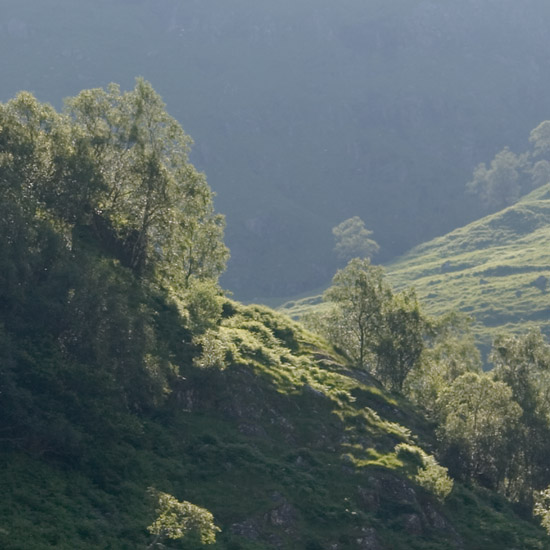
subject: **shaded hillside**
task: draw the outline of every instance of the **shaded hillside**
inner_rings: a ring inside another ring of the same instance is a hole
[[[152,496],[166,493],[212,515],[221,532],[212,548],[224,550],[384,550],[513,549],[541,550],[548,539],[523,507],[523,517],[497,494],[454,483],[434,456],[434,428],[407,400],[384,391],[372,377],[354,369],[326,343],[286,317],[261,306],[245,306],[228,300],[216,283],[228,253],[223,243],[223,219],[213,211],[212,193],[203,176],[188,162],[189,138],[164,109],[162,101],[146,81],[138,80],[133,91],[121,93],[117,86],[85,91],[67,101],[63,115],[24,92],[0,107],[0,486],[0,546],[7,550],[151,549],[159,546],[146,528],[162,520]],[[192,528],[183,541],[168,541],[171,548],[198,550]]]
[[[475,203],[462,192],[474,166],[508,145],[514,150],[524,150],[523,137],[549,113],[549,68],[547,49],[550,8],[546,1],[417,0],[324,2],[317,0],[281,0],[274,2],[207,0],[102,0],[91,4],[82,0],[19,1],[3,0],[0,24],[0,45],[2,49],[0,97],[4,101],[23,88],[33,91],[39,98],[59,104],[60,98],[113,81],[127,89],[138,74],[147,78],[164,97],[172,113],[198,142],[191,158],[206,173],[217,195],[217,207],[228,216],[227,242],[233,253],[223,284],[242,299],[290,296],[327,284],[336,267],[330,228],[351,216],[360,216],[382,247],[380,261],[386,261],[415,245],[476,218]]]
[[[396,287],[415,286],[429,313],[440,314],[450,309],[456,309],[470,313],[476,320],[476,331],[480,342],[486,351],[494,336],[502,331],[525,332],[530,327],[540,327],[546,335],[550,333],[550,302],[548,296],[550,272],[550,253],[547,245],[550,238],[550,186],[544,186],[525,197],[517,204],[417,247],[387,267],[388,278]]]
[[[162,405],[132,413],[98,396],[91,402],[85,392],[80,394],[76,382],[60,374],[65,393],[52,394],[43,412],[42,443],[61,429],[56,418],[73,410],[73,419],[62,429],[80,432],[83,421],[88,434],[70,448],[43,446],[40,441],[5,442],[0,454],[2,491],[0,541],[5,550],[42,549],[145,548],[148,538],[145,528],[154,520],[154,504],[146,494],[149,485],[210,509],[222,531],[214,548],[233,550],[304,549],[377,550],[446,549],[491,550],[544,548],[546,537],[539,529],[517,517],[504,499],[488,492],[469,490],[457,484],[444,505],[414,480],[419,466],[414,454],[400,453],[395,446],[403,442],[431,449],[431,428],[406,402],[381,390],[372,379],[349,371],[339,357],[291,321],[264,308],[225,302],[221,331],[230,349],[225,370],[195,368],[181,353],[173,357],[179,373]],[[158,323],[177,339],[177,318],[157,307]],[[66,391],[85,404],[90,421],[75,415]],[[19,362],[24,351],[12,345],[13,358]],[[197,548],[174,542],[171,548]],[[37,392],[27,385],[26,393],[34,396]]]

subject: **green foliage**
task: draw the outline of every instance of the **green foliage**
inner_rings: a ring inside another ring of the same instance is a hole
[[[201,334],[217,325],[221,317],[222,311],[222,302],[221,291],[217,283],[210,280],[201,281],[193,279],[183,295],[183,305],[184,309],[187,313],[189,328],[195,334]]]
[[[121,423],[102,386],[98,389],[88,377],[102,369],[75,368],[74,379],[61,378],[53,364],[32,366],[50,383],[38,397],[35,419],[50,415],[53,407],[68,413],[74,402],[52,392],[52,377],[74,392],[86,405],[85,415],[93,417],[94,430],[87,431],[78,460],[70,461],[54,453],[16,453],[3,445],[1,455],[3,497],[0,507],[0,545],[7,550],[26,548],[45,550],[55,544],[61,550],[114,546],[123,550],[145,547],[156,539],[144,529],[162,514],[152,517],[150,504],[143,496],[147,486],[161,487],[164,494],[180,494],[212,512],[222,530],[212,548],[267,550],[276,536],[283,548],[301,548],[313,541],[333,544],[364,537],[363,526],[371,524],[379,542],[400,550],[410,548],[419,539],[400,527],[413,514],[439,518],[442,528],[425,523],[420,545],[445,550],[453,543],[455,530],[470,548],[483,539],[483,550],[499,550],[506,535],[520,548],[536,549],[542,534],[531,524],[518,519],[506,502],[494,503],[495,494],[467,491],[458,483],[443,505],[436,500],[443,471],[424,469],[425,458],[418,450],[396,456],[397,441],[427,449],[433,435],[430,427],[402,397],[388,394],[366,374],[353,371],[327,344],[281,314],[262,307],[226,302],[216,337],[228,343],[223,373],[207,368],[196,368],[184,353],[190,336],[182,327],[185,321],[154,292],[145,303],[155,308],[153,326],[164,328],[156,337],[156,349],[166,349],[169,360],[178,367],[180,376],[168,378],[170,395],[145,409],[132,410]],[[164,539],[164,545],[192,550],[201,547],[200,534],[188,531],[184,539]],[[0,332],[2,371],[19,343]],[[68,429],[80,428],[76,418],[71,417],[57,428],[68,439]],[[134,379],[136,394],[144,393],[149,379]],[[52,431],[52,422],[35,427],[42,436]],[[97,391],[94,402],[87,399],[85,391]],[[18,408],[6,419],[20,418]],[[38,384],[27,393],[34,395],[42,387]],[[175,505],[174,517],[178,520],[181,507]],[[22,392],[13,403],[24,404]],[[114,380],[114,397],[121,397]],[[129,270],[122,270],[132,280]]]
[[[533,144],[534,148],[534,152],[535,156],[547,156],[550,152],[550,121],[547,120],[542,122],[535,128],[531,132],[529,138],[529,142]]]
[[[550,486],[544,490],[537,492],[535,496],[535,503],[533,513],[535,516],[539,517],[541,525],[546,529],[550,536]]]
[[[419,447],[405,443],[401,443],[396,446],[395,450],[397,457],[404,461],[411,463],[415,466],[416,472],[413,477],[415,482],[437,498],[441,502],[445,501],[452,491],[454,484],[453,480],[449,477],[447,468],[439,465],[434,457],[428,454]]]
[[[205,333],[194,339],[194,344],[201,346],[201,354],[193,359],[193,364],[200,368],[214,368],[222,370],[226,367],[226,356],[228,351],[229,345],[223,338],[223,334],[220,330],[216,331],[208,328]]]
[[[357,215],[342,222],[333,228],[332,230],[336,243],[334,250],[340,260],[349,261],[353,258],[358,257],[369,259],[379,251],[380,247],[374,240],[370,238],[373,232],[366,229],[364,223]]]
[[[424,339],[426,328],[426,322],[413,289],[393,296],[383,307],[382,318],[378,331],[379,336],[374,348],[377,360],[376,365],[376,375],[386,386],[394,390],[402,391],[405,380],[411,371],[418,366],[424,347]]]
[[[548,414],[550,403],[545,389],[550,385],[550,347],[539,330],[533,330],[522,336],[506,336],[502,335],[495,340],[491,357],[494,368],[493,372],[496,379],[505,382],[512,390],[514,398],[522,408],[524,414],[530,416],[539,415],[545,418]]]
[[[415,480],[419,485],[429,492],[433,494],[436,498],[442,502],[446,500],[452,491],[454,484],[453,480],[448,475],[448,469],[438,464],[435,458],[429,454],[424,457],[424,463],[423,468],[419,470],[418,474],[416,475]]]
[[[365,369],[369,363],[377,332],[382,320],[382,308],[385,301],[391,298],[391,290],[384,281],[382,268],[371,265],[368,259],[355,258],[343,269],[338,271],[334,277],[332,286],[324,293],[324,300],[335,303],[335,310],[327,320],[329,335],[333,343],[345,350],[357,367]]]
[[[67,100],[64,114],[60,115],[47,105],[41,105],[30,93],[23,93],[1,107],[0,142],[4,144],[0,167],[10,188],[4,187],[4,196],[24,198],[29,206],[45,208],[50,215],[75,227],[88,227],[103,246],[137,274],[159,274],[177,288],[187,287],[191,277],[216,279],[223,270],[228,254],[223,242],[223,218],[213,213],[212,194],[203,175],[197,172],[187,159],[191,141],[175,120],[166,113],[164,104],[149,83],[139,78],[133,91],[122,93],[114,83],[106,89],[86,90]]]
[[[484,163],[479,164],[474,171],[472,180],[466,184],[467,191],[477,195],[488,210],[492,211],[507,207],[517,202],[520,197],[533,189],[549,183],[550,179],[550,163],[548,159],[550,152],[550,121],[544,121],[530,132],[529,142],[533,144],[534,151],[517,155],[506,147],[495,156],[488,169]],[[536,162],[536,157],[544,157]]]
[[[522,183],[522,176],[529,171],[528,155],[517,155],[506,148],[495,155],[488,169],[484,163],[479,164],[474,171],[472,180],[467,185],[468,192],[477,194],[488,210],[497,210],[515,203],[528,189]]]
[[[550,182],[550,162],[546,160],[540,160],[534,163],[530,171],[533,187],[538,188],[544,186]]]
[[[104,89],[86,90],[68,101],[62,115],[25,92],[0,107],[0,311],[6,343],[6,363],[1,375],[2,391],[0,430],[14,448],[58,456],[65,460],[83,460],[94,437],[112,438],[124,427],[129,435],[140,431],[140,420],[133,415],[156,407],[167,400],[182,364],[191,363],[191,330],[196,336],[217,325],[221,314],[220,290],[216,282],[228,253],[221,239],[223,224],[212,208],[212,194],[204,178],[188,161],[190,141],[177,122],[166,113],[161,99],[147,82],[138,79],[134,90],[122,94],[116,84]],[[170,323],[172,338],[160,335]],[[173,301],[182,305],[177,313]]]
[[[481,372],[481,360],[479,351],[475,344],[472,329],[472,318],[454,311],[440,317],[429,319],[428,340],[424,349],[419,366],[410,373],[405,382],[405,393],[416,403],[432,413],[435,411],[437,400],[441,391],[447,387],[459,376],[468,372]]]
[[[368,259],[355,258],[343,269],[338,271],[333,279],[333,285],[324,293],[324,299],[330,306],[304,318],[306,325],[324,336],[334,345],[345,352],[357,367],[372,372],[390,389],[401,391],[405,380],[411,371],[418,366],[424,346],[424,338],[427,326],[414,291],[410,290],[394,295],[385,280],[382,269],[371,265]]]
[[[493,487],[498,487],[505,483],[513,464],[510,459],[515,443],[514,438],[522,411],[519,405],[513,401],[511,389],[502,382],[495,381],[488,375],[471,372],[457,377],[450,386],[441,392],[437,404],[440,421],[438,432],[446,462],[454,474],[463,478],[476,480]]]
[[[179,501],[169,494],[158,491],[151,487],[149,491],[152,497],[158,501],[156,511],[158,515],[155,521],[146,529],[155,537],[148,548],[162,547],[162,541],[166,539],[175,540],[195,535],[200,545],[208,545],[216,542],[216,534],[222,530],[214,524],[214,518],[209,511],[186,501]]]
[[[511,390],[514,399],[522,409],[521,423],[518,427],[516,437],[518,445],[514,454],[517,471],[510,488],[510,493],[522,500],[529,499],[531,489],[545,486],[548,481],[548,477],[545,458],[550,450],[548,440],[550,433],[550,347],[538,329],[521,336],[500,336],[495,340],[491,357],[494,367],[494,378],[507,384]]]

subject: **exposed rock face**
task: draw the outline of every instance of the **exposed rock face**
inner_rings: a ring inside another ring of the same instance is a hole
[[[433,529],[443,531],[454,531],[452,525],[428,502],[423,508],[425,519],[430,527]]]
[[[286,532],[291,532],[296,523],[296,520],[298,515],[295,509],[288,501],[285,497],[278,493],[274,493],[271,497],[276,504],[276,507],[266,514],[265,519],[267,523],[275,527],[279,527]]]
[[[371,514],[377,514],[384,508],[391,507],[397,521],[407,533],[414,537],[420,537],[430,532],[437,531],[449,538],[449,548],[463,548],[463,543],[460,537],[452,525],[437,508],[430,496],[416,490],[405,480],[390,475],[370,476],[367,486],[357,486],[358,503],[361,510]],[[358,547],[378,550],[383,547],[381,542],[376,536],[376,532],[372,529],[368,529],[369,536],[361,537],[362,541],[357,540]]]
[[[362,510],[369,512],[374,512],[378,509],[380,505],[380,501],[379,497],[378,492],[373,490],[362,487],[358,487],[359,501]]]
[[[233,524],[231,527],[231,532],[251,540],[258,540],[260,536],[260,529],[256,521],[252,519],[246,519],[245,521],[238,523]]]
[[[423,532],[423,527],[421,517],[417,514],[408,514],[403,517],[403,524],[404,528],[409,534],[414,535],[421,535]]]
[[[379,504],[383,501],[390,501],[403,507],[409,507],[413,510],[418,508],[419,506],[415,489],[406,481],[393,476],[381,476],[379,477],[370,477],[369,482],[372,488],[370,491],[371,495],[370,499],[374,498]],[[363,491],[363,495],[368,494]]]
[[[356,539],[357,547],[360,550],[387,550],[381,544],[379,540],[375,530],[372,528],[363,528],[361,536]]]
[[[239,432],[245,435],[256,437],[260,437],[264,438],[268,436],[264,428],[260,425],[255,423],[249,422],[244,422],[239,424],[238,428]]]
[[[274,503],[274,507],[262,516],[248,518],[242,522],[236,523],[231,526],[231,532],[251,540],[266,540],[266,532],[270,530],[269,528],[275,528],[281,536],[276,533],[270,533],[267,537],[270,544],[277,548],[281,548],[285,547],[282,537],[293,533],[298,519],[298,512],[290,502],[282,495],[276,492],[271,495],[271,499]]]

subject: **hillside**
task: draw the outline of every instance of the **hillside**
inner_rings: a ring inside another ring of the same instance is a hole
[[[550,302],[548,298],[550,275],[550,253],[547,246],[550,236],[550,184],[531,192],[514,205],[416,247],[396,260],[384,266],[388,280],[396,290],[414,287],[427,313],[437,316],[454,309],[467,313],[475,318],[473,329],[479,346],[484,354],[488,353],[494,337],[503,333],[525,333],[532,328],[540,328],[544,334],[550,335]],[[326,307],[320,294],[288,301],[278,309],[296,319],[311,311],[320,311]]]
[[[117,86],[85,91],[67,100],[63,114],[25,92],[0,107],[0,489],[0,547],[6,550],[199,549],[204,519],[218,539],[210,548],[232,550],[543,550],[549,538],[532,518],[529,499],[504,499],[504,492],[489,491],[494,453],[484,453],[489,466],[470,473],[466,459],[453,484],[444,465],[437,464],[436,426],[402,396],[389,393],[369,374],[355,368],[327,343],[287,317],[261,306],[243,305],[228,299],[217,283],[228,253],[223,241],[223,218],[213,210],[212,193],[204,177],[188,160],[189,139],[148,82],[138,78],[134,90],[122,93]],[[473,440],[500,450],[513,441],[505,429]],[[500,409],[519,417],[519,405],[511,402],[512,389],[487,381],[500,391]],[[184,519],[163,513],[159,494],[167,501],[181,501]],[[532,448],[546,458],[547,424],[541,423]],[[523,471],[540,470],[540,461],[523,467]],[[547,476],[537,477],[537,489],[547,486]],[[480,375],[469,372],[466,379],[480,381]]]
[[[522,152],[529,131],[549,115],[550,64],[547,49],[550,6],[547,1],[413,0],[347,0],[340,3],[316,0],[281,0],[272,3],[249,0],[98,0],[92,4],[83,0],[3,0],[0,24],[0,48],[9,54],[1,57],[0,100],[5,101],[24,88],[59,107],[63,97],[75,95],[81,88],[93,88],[117,81],[127,90],[139,74],[151,81],[167,102],[170,111],[197,141],[191,160],[207,173],[216,197],[216,207],[227,216],[227,243],[233,253],[222,284],[244,300],[291,296],[328,284],[336,266],[330,229],[350,216],[360,216],[381,246],[380,262],[386,262],[414,246],[479,217],[478,205],[462,191],[475,166],[506,146]]]
[[[547,293],[550,274],[550,254],[547,244],[550,238],[550,186],[546,185],[526,196],[517,204],[414,248],[407,254],[387,266],[388,279],[398,288],[414,285],[428,312],[438,315],[453,308],[473,315],[476,321],[475,329],[481,345],[487,350],[494,336],[500,332],[525,332],[531,327],[540,327],[545,334],[550,334],[550,304]]]
[[[465,488],[457,483],[444,505],[414,480],[419,467],[413,455],[396,454],[396,445],[404,441],[431,451],[432,429],[404,399],[385,393],[374,380],[349,370],[340,358],[296,324],[265,308],[225,302],[221,327],[233,350],[224,370],[196,368],[181,355],[174,357],[179,373],[163,403],[140,412],[129,412],[100,395],[90,397],[69,375],[57,372],[59,390],[36,404],[36,413],[42,416],[40,437],[13,441],[5,439],[0,453],[2,498],[0,509],[0,545],[7,550],[83,549],[112,548],[132,550],[145,547],[149,538],[145,528],[154,520],[154,504],[146,494],[150,485],[209,509],[222,530],[213,549],[236,550],[331,550],[448,550],[453,548],[473,550],[544,549],[547,539],[540,529],[516,516],[510,504],[492,492]],[[161,337],[178,334],[177,319],[167,310],[157,309],[158,323],[167,326]],[[36,353],[11,346],[13,359],[36,357]],[[39,398],[37,391],[20,379],[18,388],[30,398]],[[197,549],[175,541],[170,548]],[[40,374],[49,378],[56,371],[51,367]]]

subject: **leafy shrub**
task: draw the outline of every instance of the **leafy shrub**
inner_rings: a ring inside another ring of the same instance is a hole
[[[171,495],[150,488],[149,492],[158,501],[156,512],[159,517],[146,529],[155,537],[149,548],[161,547],[161,541],[167,539],[177,540],[193,535],[197,536],[199,545],[213,544],[216,539],[216,534],[222,530],[214,524],[214,518],[209,511],[186,501],[179,502]]]
[[[420,447],[404,443],[402,443],[396,446],[395,451],[398,458],[403,461],[413,465],[417,468],[417,472],[413,479],[416,483],[429,492],[442,502],[448,497],[453,488],[453,480],[449,477],[447,468],[439,465],[434,457],[425,453]]]
[[[550,535],[550,487],[547,487],[546,489],[535,494],[535,505],[533,510],[533,514],[539,517],[541,524],[547,531]]]

